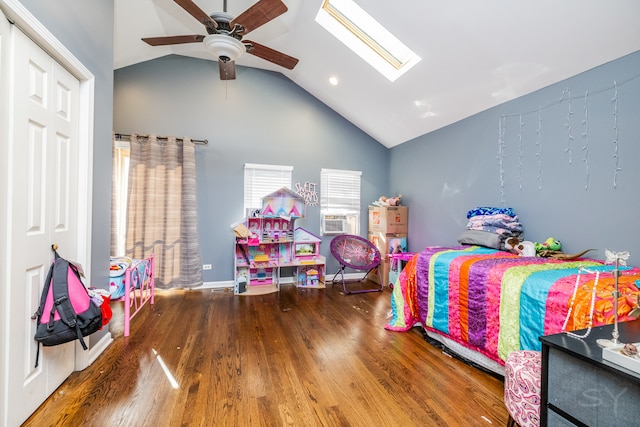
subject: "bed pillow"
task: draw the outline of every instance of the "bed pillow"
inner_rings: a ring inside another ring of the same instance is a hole
[[[501,249],[502,240],[500,234],[485,231],[477,230],[466,230],[459,236],[458,241],[459,243],[465,245],[477,245],[495,249]]]

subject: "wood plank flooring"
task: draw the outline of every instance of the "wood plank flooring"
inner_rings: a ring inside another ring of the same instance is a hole
[[[399,426],[506,426],[507,413],[503,403],[503,381],[442,353],[440,349],[427,343],[418,329],[405,333],[384,330],[390,308],[390,291],[348,295],[337,284],[324,289],[300,289],[284,285],[279,293],[260,296],[234,296],[230,290],[162,291],[157,293],[155,306],[146,309],[132,321],[132,334],[126,338],[122,336],[120,303],[113,303],[114,313],[111,327],[116,339],[94,363],[82,372],[76,372],[26,421],[25,426]],[[172,386],[171,375],[178,385]]]

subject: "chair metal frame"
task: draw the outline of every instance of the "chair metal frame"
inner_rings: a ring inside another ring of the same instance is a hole
[[[330,244],[330,250],[332,255],[340,264],[340,268],[335,274],[332,280],[332,284],[336,283],[336,279],[339,273],[345,294],[355,294],[369,292],[379,292],[383,290],[384,286],[381,271],[381,256],[380,252],[373,243],[357,235],[344,234],[334,237]],[[357,282],[364,281],[375,268],[377,271],[380,287],[376,288],[356,290],[348,290],[344,275],[345,267],[360,271],[366,271],[365,275]]]

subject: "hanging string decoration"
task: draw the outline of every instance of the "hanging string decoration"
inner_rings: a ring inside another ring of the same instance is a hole
[[[582,123],[584,130],[582,134],[583,139],[585,143],[582,147],[584,154],[583,161],[585,165],[585,173],[586,177],[585,181],[585,190],[588,190],[590,173],[589,166],[589,121],[588,98],[589,92],[586,90],[584,100],[584,118]]]
[[[537,156],[537,162],[538,172],[537,177],[539,190],[542,190],[542,107],[538,107],[538,125],[536,131],[537,139],[536,143],[537,149],[536,158]]]
[[[505,164],[504,160],[507,142],[505,141],[507,118],[512,117],[519,117],[519,123],[518,142],[520,150],[520,158],[518,162],[519,171],[518,176],[520,189],[523,189],[523,175],[522,170],[524,162],[524,142],[526,138],[524,134],[524,119],[526,115],[537,113],[538,117],[538,124],[536,130],[536,141],[537,173],[538,189],[542,191],[543,175],[542,177],[543,135],[542,110],[567,102],[567,110],[565,123],[567,143],[564,151],[568,156],[568,162],[572,165],[574,135],[573,120],[573,99],[569,88],[565,88],[559,100],[553,102],[547,105],[541,105],[535,110],[512,114],[502,114],[499,121],[499,147],[498,160],[500,173],[501,201],[506,204],[505,183]],[[640,73],[621,82],[613,80],[613,87],[607,87],[591,93],[587,90],[583,98],[584,106],[584,117],[582,121],[583,159],[585,174],[585,190],[589,190],[590,180],[590,163],[589,154],[590,150],[589,105],[590,96],[613,90],[614,94],[612,99],[613,135],[613,151],[614,167],[613,188],[617,188],[618,178],[623,169],[620,160],[619,119],[619,97],[618,90],[620,86],[640,78]]]
[[[498,156],[497,156],[499,168],[500,191],[501,197],[501,204],[506,205],[505,183],[504,176],[504,152],[505,146],[504,135],[506,124],[506,118],[504,115],[499,118],[499,126],[498,133],[499,137],[498,142]]]
[[[613,155],[615,163],[614,175],[613,186],[615,190],[617,187],[617,181],[618,173],[622,170],[619,166],[619,140],[618,117],[618,87],[616,81],[614,81],[614,97],[612,100],[614,107],[613,115],[614,121],[614,126],[613,130],[614,134],[614,153]]]
[[[572,102],[571,93],[569,89],[565,88],[562,95],[561,102],[566,96],[568,105],[568,109],[566,119],[565,127],[567,130],[567,147],[564,152],[568,154],[568,161],[571,166],[572,162],[572,156],[571,145],[573,140],[571,118],[573,114],[572,107]]]
[[[518,137],[519,139],[519,152],[518,167],[518,171],[519,189],[522,190],[522,179],[523,157],[523,138],[522,138],[524,123],[522,114],[520,114],[519,119],[519,133]]]

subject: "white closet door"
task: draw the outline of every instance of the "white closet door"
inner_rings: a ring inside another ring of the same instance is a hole
[[[7,220],[8,180],[8,128],[9,106],[9,77],[8,58],[10,25],[1,10],[0,13],[0,259],[2,263],[0,267],[0,283],[5,284],[0,286],[0,425],[5,426],[4,415],[7,411],[5,397],[8,392],[6,378],[7,373],[6,362],[8,355],[6,350],[7,346],[7,330],[5,326],[8,322],[6,315],[6,307],[10,306],[7,296],[7,286],[9,277],[7,267],[7,240],[9,225]]]
[[[51,347],[41,347],[39,367],[34,368],[37,346],[34,340],[35,322],[29,317],[35,312],[52,257],[51,244],[58,244],[61,256],[73,260],[78,258],[77,246],[78,130],[79,81],[56,62],[18,29],[11,26],[11,73],[10,96],[13,114],[9,121],[8,154],[8,199],[7,220],[10,225],[7,240],[9,278],[7,296],[10,300],[7,316],[8,369],[6,380],[6,425],[20,425],[74,370],[74,343]]]

